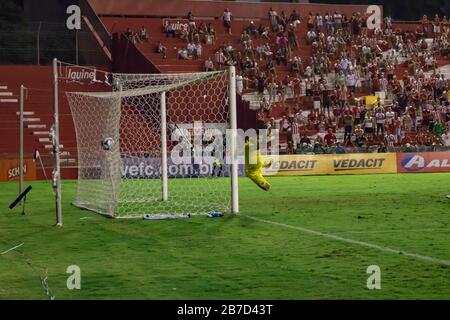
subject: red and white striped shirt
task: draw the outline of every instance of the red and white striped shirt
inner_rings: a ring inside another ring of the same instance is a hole
[[[298,123],[294,121],[292,124],[292,134],[295,135],[299,135],[299,127]]]

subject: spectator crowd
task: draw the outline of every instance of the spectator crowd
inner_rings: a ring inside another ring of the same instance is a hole
[[[450,147],[450,109],[448,97],[449,84],[446,75],[438,72],[438,62],[450,59],[450,26],[448,18],[436,15],[430,19],[424,15],[414,30],[400,27],[389,17],[385,17],[380,26],[368,26],[368,14],[356,12],[348,16],[340,12],[312,13],[302,16],[295,9],[291,13],[279,12],[271,8],[267,13],[267,19],[248,22],[238,34],[220,43],[213,22],[199,22],[190,12],[187,16],[187,24],[179,28],[167,22],[162,28],[167,37],[179,37],[186,45],[176,50],[179,59],[201,59],[207,72],[233,65],[237,68],[237,92],[241,95],[255,90],[259,100],[258,118],[263,128],[279,129],[288,153],[321,152],[345,152],[346,148],[357,148],[380,151],[404,149],[424,150]],[[227,8],[221,17],[225,34],[232,35],[232,30],[236,34],[232,12]],[[143,26],[136,34],[129,30],[126,35],[134,42],[146,42],[150,38]],[[167,49],[160,41],[154,50],[167,58]],[[213,46],[217,49],[213,55],[204,57],[203,46]]]

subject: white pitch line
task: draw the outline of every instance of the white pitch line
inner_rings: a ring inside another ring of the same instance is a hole
[[[434,229],[432,228],[428,229],[424,228],[426,229],[402,229],[382,230],[378,230],[362,231],[358,230],[338,231],[333,231],[334,234],[339,233],[364,234],[368,234],[389,233],[396,233],[417,232],[450,232],[450,229],[446,228],[438,228]]]
[[[292,229],[306,233],[327,238],[339,241],[370,248],[389,253],[400,254],[420,260],[426,261],[441,265],[450,266],[450,260],[445,260],[423,255],[404,251],[366,242],[346,238],[329,233],[325,233],[305,228],[304,227],[294,226],[282,223],[266,220],[246,215],[241,215],[241,216],[257,221],[286,228]]]
[[[0,254],[1,255],[5,254],[22,246],[24,243],[22,243],[20,244],[15,246],[1,253]]]

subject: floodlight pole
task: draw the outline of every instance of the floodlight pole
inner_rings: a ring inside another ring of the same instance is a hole
[[[231,184],[232,206],[232,213],[239,213],[238,171],[237,150],[237,122],[236,99],[236,75],[235,66],[230,66],[228,74],[229,76],[229,107],[230,119],[231,139],[230,143],[231,151]]]
[[[55,190],[56,214],[56,226],[63,226],[62,218],[61,195],[61,181],[60,154],[59,131],[59,117],[58,94],[58,73],[57,66],[58,61],[55,57],[53,60],[53,73],[54,95],[54,127],[53,148],[55,163],[53,182]]]
[[[161,94],[160,103],[160,114],[161,126],[160,130],[161,140],[161,171],[162,193],[162,201],[168,201],[168,174],[167,151],[167,129],[166,116],[167,118],[166,111],[166,93],[164,90]]]
[[[24,172],[23,168],[24,164],[24,92],[25,88],[23,84],[20,87],[20,102],[19,119],[20,125],[19,124],[20,129],[19,138],[19,189],[19,194],[23,193]],[[21,204],[24,205],[24,201],[21,201]]]

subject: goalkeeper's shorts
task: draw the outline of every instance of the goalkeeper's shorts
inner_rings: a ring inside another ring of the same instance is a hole
[[[267,181],[262,175],[260,170],[257,171],[247,172],[246,173],[247,177],[250,179],[263,190],[267,191],[269,190],[271,186]]]

